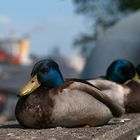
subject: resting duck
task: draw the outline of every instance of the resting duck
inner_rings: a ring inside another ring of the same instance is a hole
[[[137,74],[139,69],[137,66],[137,73],[132,63],[126,60],[120,59],[115,61],[108,67],[107,72],[107,73],[104,79],[102,78],[98,78],[93,80],[89,80],[87,81],[93,84],[99,88],[102,92],[107,95],[113,100],[116,102],[118,102],[121,106],[125,108],[126,113],[133,113],[140,112],[140,81]]]
[[[35,64],[31,73],[31,80],[19,91],[18,96],[20,96],[15,109],[15,114],[18,121],[22,126],[32,128],[44,128],[61,126],[62,127],[77,127],[86,125],[95,126],[106,124],[112,117],[119,117],[124,113],[124,109],[119,105],[113,101],[106,95],[104,95],[101,91],[91,84],[83,80],[68,80],[64,81],[63,77],[60,71],[57,63],[50,59],[42,60]]]

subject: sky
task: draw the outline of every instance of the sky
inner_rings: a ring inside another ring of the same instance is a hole
[[[47,55],[51,53],[53,49],[57,46],[59,46],[61,53],[67,56],[73,54],[77,54],[78,51],[72,47],[73,40],[82,32],[84,32],[86,28],[84,22],[83,17],[79,16],[80,15],[75,14],[74,7],[72,0],[22,0],[1,0],[0,5],[0,37],[5,37],[9,35],[9,33],[15,34],[20,37],[24,36],[25,34],[29,34],[31,43],[30,41],[31,46],[30,48],[30,52],[37,55]]]

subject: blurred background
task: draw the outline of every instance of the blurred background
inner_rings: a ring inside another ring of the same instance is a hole
[[[41,59],[50,58],[54,59],[59,65],[63,75],[66,78],[94,78],[105,74],[107,68],[113,60],[122,58],[131,61],[135,66],[140,64],[139,53],[140,55],[140,1],[138,0],[64,0],[59,0],[47,1],[43,0],[37,1],[32,0],[28,1],[26,0],[22,1],[14,0],[10,1],[4,0],[0,2],[0,124],[6,121],[15,119],[14,114],[14,110],[17,99],[16,94],[20,87],[22,87],[30,77],[30,73],[35,62]]]

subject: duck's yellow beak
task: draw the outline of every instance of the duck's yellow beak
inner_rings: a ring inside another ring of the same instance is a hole
[[[24,96],[29,94],[39,87],[40,85],[39,81],[38,83],[37,75],[35,75],[35,76],[31,78],[27,84],[24,84],[26,85],[22,87],[19,91],[17,95],[18,96]]]

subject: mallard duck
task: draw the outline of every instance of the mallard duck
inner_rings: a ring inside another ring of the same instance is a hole
[[[136,73],[135,67],[134,66],[130,61],[123,59],[119,59],[114,61],[109,65],[109,67],[107,69],[106,74],[105,76],[101,76],[97,78],[91,79],[86,79],[86,81],[91,82],[89,83],[93,84],[101,90],[108,90],[106,89],[110,90],[111,88],[111,90],[115,89],[118,93],[117,89],[120,89],[117,86],[117,85],[120,86],[119,84],[124,84],[124,83],[129,81],[130,79],[130,81],[135,77]]]
[[[40,61],[35,64],[31,73],[31,78],[29,82],[19,91],[18,96],[20,96],[15,109],[15,114],[18,121],[22,126],[32,128],[44,128],[61,126],[62,127],[75,127],[87,125],[94,126],[102,125],[107,123],[113,116],[118,117],[124,113],[124,109],[119,105],[113,101],[106,95],[105,95],[97,88],[91,84],[83,80],[69,80],[64,80],[59,68],[58,64],[54,61],[50,59],[46,59]]]
[[[116,91],[117,92],[118,92],[117,89],[121,89],[116,85],[120,86],[120,85],[125,83],[132,80],[133,79],[135,79],[136,75],[136,71],[134,66],[130,61],[123,59],[120,59],[113,61],[109,66],[107,69],[106,74],[105,76],[101,76],[97,78],[91,79],[86,79],[86,81],[91,82],[89,83],[93,84],[101,90],[108,90],[106,89],[110,90],[111,88],[111,90],[115,89]]]
[[[140,112],[140,81],[138,77],[138,73],[139,68],[137,66],[137,73],[132,63],[126,60],[120,59],[115,61],[109,66],[105,78],[100,78],[89,80],[87,81],[89,82],[97,87],[103,92],[116,102],[117,102],[123,107],[124,107],[126,112],[129,113]]]

